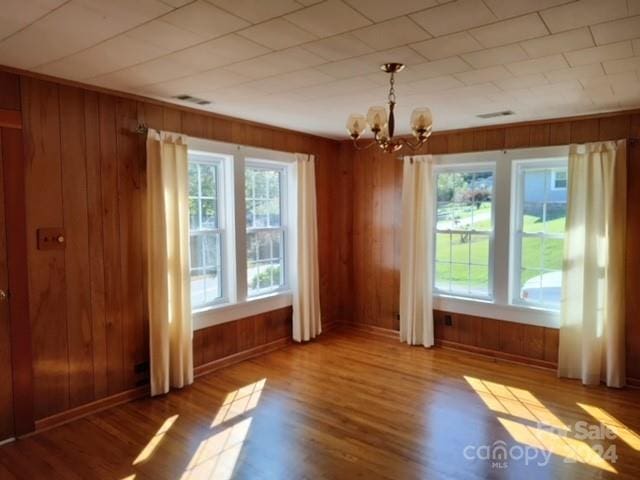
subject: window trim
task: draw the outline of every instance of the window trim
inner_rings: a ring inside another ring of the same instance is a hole
[[[227,248],[225,257],[229,266],[227,273],[228,289],[229,294],[226,303],[220,303],[200,309],[192,310],[193,331],[263,313],[292,305],[293,298],[289,282],[280,290],[251,297],[247,295],[247,275],[242,273],[247,271],[245,189],[244,180],[244,168],[247,161],[256,160],[264,164],[270,163],[286,169],[286,189],[287,200],[296,198],[297,187],[295,171],[296,157],[294,153],[245,146],[198,138],[188,138],[189,150],[205,152],[226,158],[224,167],[225,197],[228,203],[225,211],[231,214],[226,218]],[[287,258],[295,254],[294,238],[287,244],[284,262],[285,266],[284,278],[292,279],[291,261],[287,262]],[[287,203],[286,224],[293,233],[296,221],[295,208]]]
[[[509,255],[495,255],[493,259],[494,277],[493,300],[484,300],[452,295],[433,293],[433,303],[435,309],[525,324],[555,328],[559,326],[560,316],[558,311],[514,304],[510,303],[511,293],[511,243],[510,239],[512,216],[511,196],[512,192],[512,162],[519,160],[529,160],[553,157],[568,157],[569,145],[543,147],[436,155],[433,156],[435,169],[443,166],[495,162],[493,225],[494,229],[494,252],[509,252]]]
[[[482,301],[487,300],[493,300],[494,294],[494,263],[495,213],[495,187],[496,165],[496,161],[486,161],[482,162],[462,163],[443,165],[445,164],[433,165],[432,186],[436,199],[433,203],[433,227],[432,238],[433,244],[432,267],[434,282],[433,291],[434,295],[473,299]],[[436,253],[437,233],[453,233],[460,232],[459,230],[449,229],[445,231],[439,231],[437,227],[438,220],[437,215],[438,204],[437,199],[437,178],[439,174],[450,172],[460,172],[471,173],[486,172],[489,171],[493,172],[494,181],[491,192],[492,196],[491,205],[491,227],[490,231],[478,231],[474,230],[464,231],[466,233],[487,235],[489,239],[488,277],[488,295],[483,295],[463,294],[455,292],[449,292],[437,289],[435,283]]]

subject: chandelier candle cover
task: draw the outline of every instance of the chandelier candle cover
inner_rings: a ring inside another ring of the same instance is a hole
[[[376,144],[387,153],[393,153],[406,146],[415,151],[424,145],[432,132],[432,116],[429,108],[416,108],[412,113],[410,120],[411,129],[416,140],[415,142],[400,138],[394,138],[395,122],[394,110],[396,103],[396,99],[394,86],[395,82],[395,74],[403,70],[406,65],[399,63],[387,63],[380,66],[382,70],[390,75],[390,87],[388,96],[389,114],[384,106],[376,106],[369,108],[367,116],[360,114],[351,114],[347,121],[346,127],[357,149],[365,149]],[[361,147],[357,141],[365,131],[369,127],[374,135],[375,140]]]

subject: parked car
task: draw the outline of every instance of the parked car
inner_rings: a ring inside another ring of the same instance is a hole
[[[542,274],[531,278],[525,282],[521,289],[520,298],[525,301],[538,302],[543,302],[544,304],[559,305],[561,300],[562,276],[562,272],[559,270]]]

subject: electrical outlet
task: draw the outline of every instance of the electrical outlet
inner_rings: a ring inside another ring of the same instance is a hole
[[[66,243],[65,233],[63,228],[41,228],[37,230],[37,246],[39,250],[64,250]]]
[[[449,314],[445,314],[444,319],[444,324],[447,326],[451,326],[453,325],[452,316]]]

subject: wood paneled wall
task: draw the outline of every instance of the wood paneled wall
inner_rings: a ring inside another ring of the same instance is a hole
[[[375,149],[355,152],[348,141],[341,144],[342,158],[352,157],[353,181],[353,254],[354,322],[395,330],[399,328],[398,315],[402,162]],[[640,138],[640,113],[634,112],[572,119],[472,129],[434,134],[423,153],[441,154],[556,145],[633,137]],[[456,344],[490,352],[503,352],[511,356],[552,364],[557,361],[557,330],[462,315],[453,315],[453,326],[445,326],[443,320],[444,312],[436,312],[436,337],[441,343]],[[640,144],[629,144],[627,235],[627,352],[628,375],[640,379],[640,254]]]
[[[350,314],[350,296],[344,280],[351,268],[349,226],[351,219],[349,182],[350,172],[341,172],[337,142],[309,135],[180,108],[128,96],[120,96],[38,78],[1,73],[2,78],[20,79],[21,98],[10,98],[23,115],[26,182],[30,319],[32,330],[35,419],[40,419],[126,391],[147,383],[147,373],[141,367],[148,361],[148,330],[146,302],[146,270],[144,250],[145,138],[134,131],[140,121],[152,127],[209,139],[283,151],[312,153],[317,156],[317,191],[319,226],[321,303],[325,323]],[[206,329],[194,335],[194,354],[198,365],[290,335],[290,308],[260,316]],[[37,250],[37,228],[64,227],[67,248],[60,250]],[[0,101],[5,101],[6,91],[1,89]]]

